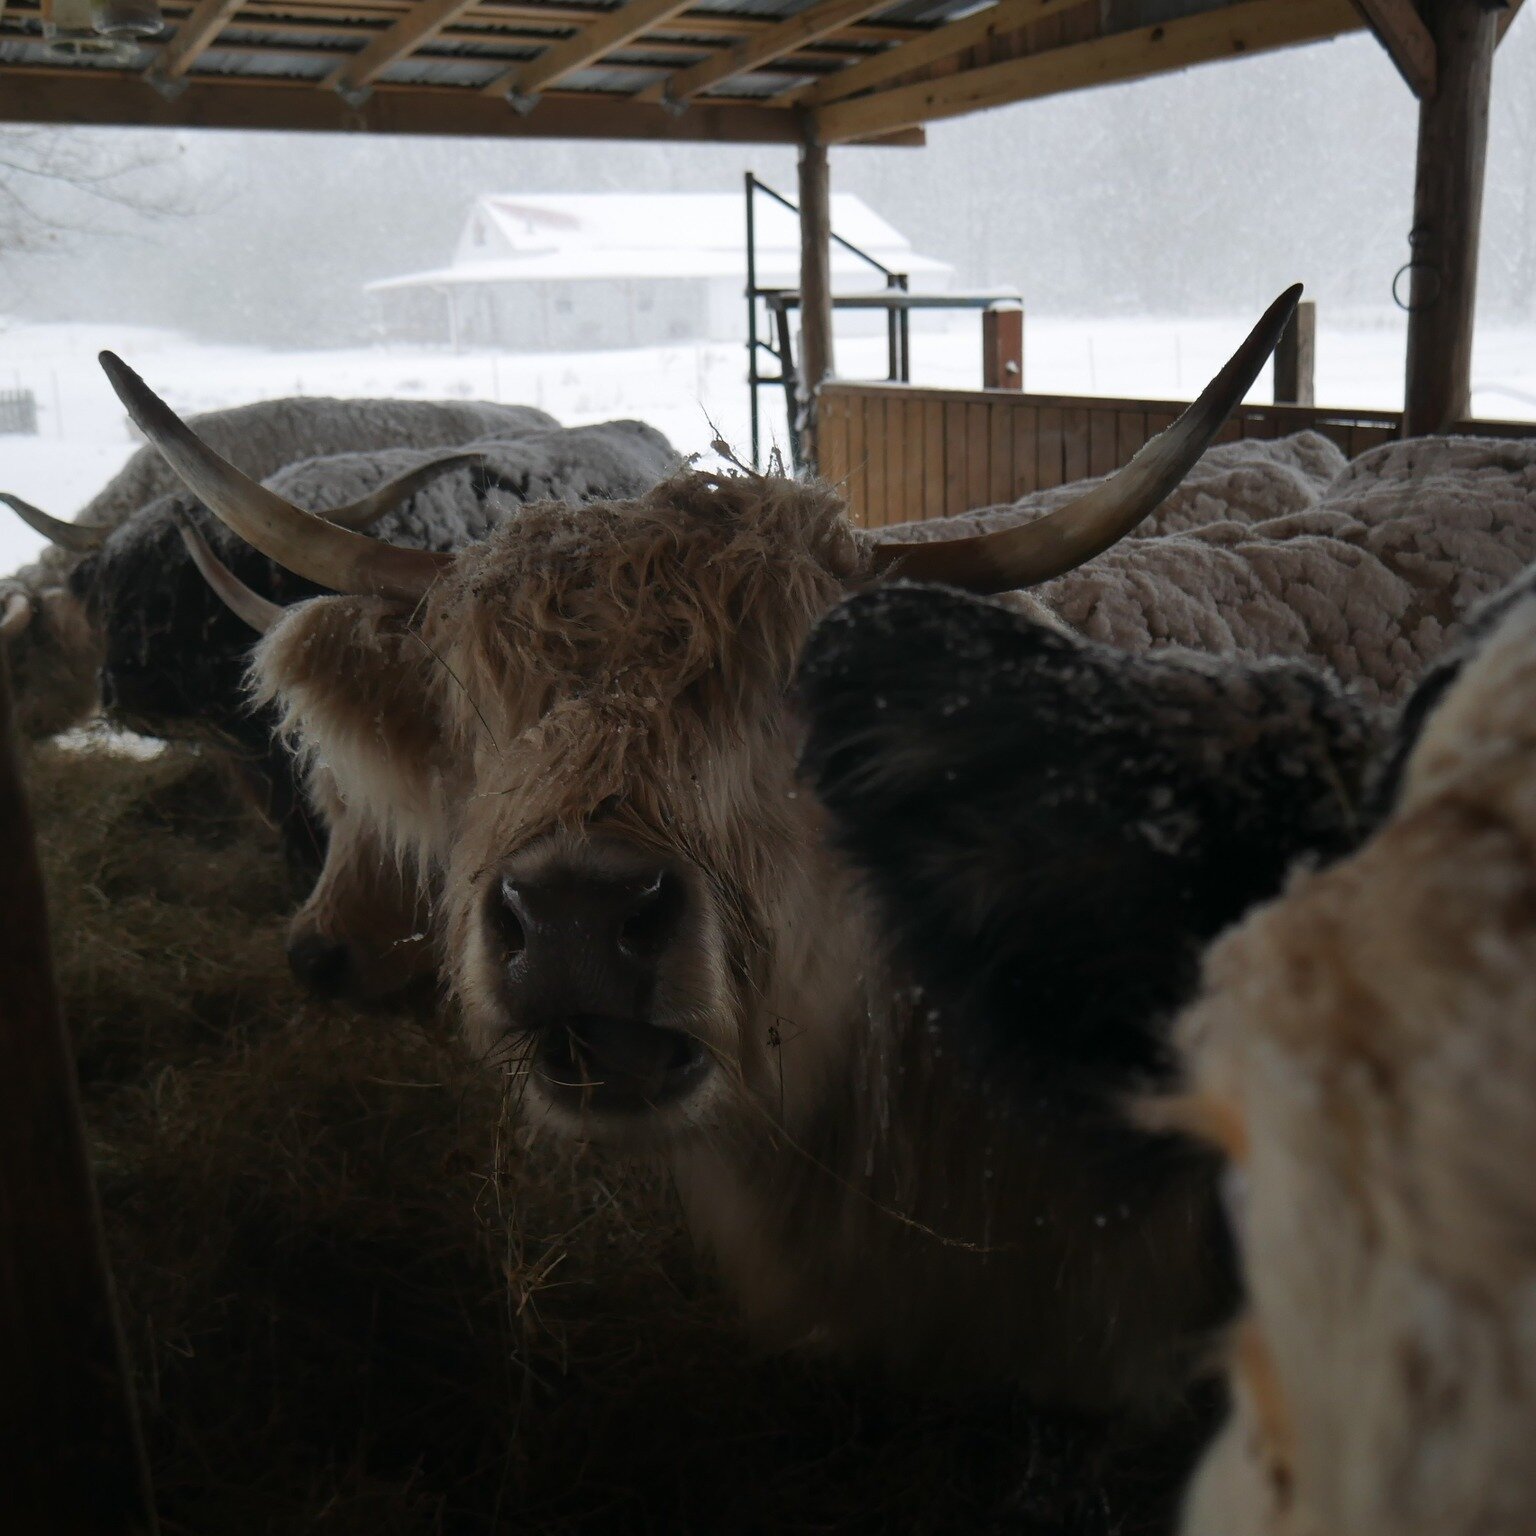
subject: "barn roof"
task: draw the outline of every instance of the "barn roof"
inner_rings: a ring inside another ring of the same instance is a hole
[[[875,0],[348,0],[159,0],[165,28],[156,36],[110,42],[91,31],[91,11],[109,0],[0,0],[0,120],[523,136],[792,142],[814,131],[827,141],[919,142],[923,123],[994,105],[1334,36],[1363,24],[1352,0]]]
[[[599,193],[483,195],[469,212],[454,260],[447,267],[377,280],[367,285],[369,291],[539,280],[728,278],[739,284],[746,264],[745,206],[740,191],[725,193]],[[853,193],[831,194],[831,218],[840,235],[873,257],[914,277],[939,277],[953,271],[949,265],[914,253],[909,240]],[[792,210],[766,200],[756,213],[756,256],[760,281],[795,286],[800,262],[800,223]],[[868,263],[838,245],[830,253],[833,275],[844,280],[870,275]],[[500,239],[481,238],[481,223],[490,222]]]

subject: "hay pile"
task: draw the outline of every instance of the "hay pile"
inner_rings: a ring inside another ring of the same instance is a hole
[[[926,1401],[810,1363],[755,1356],[692,1256],[665,1186],[637,1169],[547,1144],[526,1148],[501,1120],[495,1084],[463,1059],[444,1023],[415,1015],[365,1015],[302,1000],[285,971],[280,938],[292,898],[275,840],[235,801],[218,772],[189,748],[148,760],[48,747],[33,756],[31,779],[52,908],[61,992],[77,1044],[88,1125],[165,1531],[212,1536],[309,1533],[998,1531],[1089,1533],[1151,1529],[1141,1518],[1110,1514],[1089,1435],[1033,1419],[1011,1401]]]

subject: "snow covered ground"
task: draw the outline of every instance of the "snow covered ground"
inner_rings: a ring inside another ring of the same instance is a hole
[[[744,349],[738,345],[693,345],[604,353],[515,355],[384,346],[320,352],[276,352],[195,342],[171,332],[104,325],[5,326],[0,320],[0,387],[30,387],[39,401],[39,436],[0,435],[0,487],[68,517],[109,478],[135,446],[126,419],[94,360],[100,348],[116,350],[179,409],[190,412],[291,394],[491,399],[540,405],[568,425],[631,415],[653,423],[686,452],[706,452],[716,427],[744,458],[749,444]],[[1026,329],[1025,385],[1036,391],[1185,399],[1211,375],[1245,330],[1249,320],[1029,318]],[[1318,336],[1317,391],[1320,403],[1395,409],[1400,403],[1404,336],[1401,316],[1336,318]],[[1536,420],[1536,326],[1481,328],[1474,356],[1474,407],[1483,416]],[[914,382],[958,387],[979,385],[979,319],[967,315],[938,330],[913,331]],[[838,372],[849,378],[884,376],[884,340],[861,337],[839,342]],[[7,513],[0,523],[0,573],[31,558],[41,541]],[[783,409],[778,391],[764,391],[766,443],[784,440]],[[1269,398],[1266,377],[1254,397]]]

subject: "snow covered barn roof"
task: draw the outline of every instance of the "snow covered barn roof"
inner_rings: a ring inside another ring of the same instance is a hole
[[[604,193],[541,195],[485,195],[478,198],[467,217],[452,264],[439,269],[383,279],[368,285],[369,291],[486,282],[645,278],[743,278],[746,260],[745,202],[741,192],[724,193]],[[949,265],[914,253],[909,240],[854,194],[832,195],[832,228],[887,266],[914,275],[948,274]],[[782,206],[761,199],[757,212],[756,239],[760,272],[793,279],[799,264],[800,234],[797,216]],[[833,278],[869,274],[869,266],[836,245],[832,253]]]
[[[116,25],[100,0],[0,0],[0,121],[503,136],[800,143],[810,134],[824,142],[921,143],[921,124],[1002,104],[1328,38],[1364,25],[1353,0],[799,0],[157,0],[161,29],[152,36],[103,36],[93,28]]]

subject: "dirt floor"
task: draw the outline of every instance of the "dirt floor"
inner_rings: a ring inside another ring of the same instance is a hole
[[[1092,1536],[1149,1531],[1144,1484],[1129,1472],[1106,1492],[1096,1430],[1039,1419],[1008,1399],[932,1400],[845,1375],[824,1364],[755,1353],[692,1254],[664,1181],[646,1171],[552,1145],[525,1146],[501,1117],[497,1085],[456,1050],[449,1022],[423,1015],[362,1014],[302,999],[284,966],[280,939],[293,896],[273,839],[233,798],[217,770],[186,747],[143,761],[102,750],[43,749],[33,755],[31,776],[65,1008],[76,1037],[91,1140],[166,1533],[186,1533],[682,1532],[1011,1532]]]

